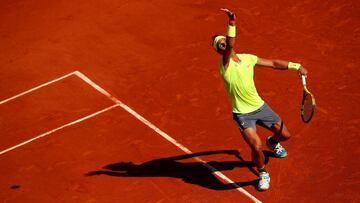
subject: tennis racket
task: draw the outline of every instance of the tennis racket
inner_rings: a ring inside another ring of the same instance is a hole
[[[309,123],[313,116],[315,111],[315,105],[316,107],[315,99],[312,93],[307,89],[306,82],[306,77],[303,75],[301,75],[303,87],[303,96],[301,106],[301,118],[303,122],[308,123]]]

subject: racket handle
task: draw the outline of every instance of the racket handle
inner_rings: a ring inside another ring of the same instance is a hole
[[[305,75],[301,75],[302,81],[303,86],[306,86],[306,79]]]

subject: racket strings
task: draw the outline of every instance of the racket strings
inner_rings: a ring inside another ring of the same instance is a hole
[[[304,99],[303,116],[305,121],[309,120],[310,119],[312,115],[314,110],[313,101],[311,94],[307,94]]]

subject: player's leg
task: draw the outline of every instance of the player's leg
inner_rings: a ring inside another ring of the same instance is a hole
[[[273,143],[277,143],[279,142],[288,140],[291,136],[291,135],[287,128],[282,120],[272,125],[270,129],[274,134],[272,137],[272,139]]]
[[[259,172],[259,178],[258,189],[261,190],[266,190],[269,188],[270,178],[269,173],[266,171],[265,166],[265,157],[262,151],[262,145],[261,140],[256,131],[254,128],[247,128],[241,131],[241,132],[245,141],[249,145],[251,149],[252,161],[255,166]]]
[[[252,161],[254,165],[258,170],[264,168],[265,166],[265,159],[264,155],[262,151],[262,145],[261,140],[257,133],[256,134],[256,130],[252,128],[246,128],[241,132],[243,137],[245,141],[250,147],[251,149]]]
[[[259,169],[264,167],[264,163],[265,159],[264,155],[262,151],[262,145],[261,140],[257,133],[256,132],[256,123],[254,119],[252,119],[252,115],[248,114],[235,114],[234,112],[233,117],[234,121],[237,123],[243,137],[246,143],[250,146],[252,153],[252,160],[254,165]]]
[[[271,149],[274,153],[275,156],[278,157],[282,158],[287,156],[287,152],[284,147],[280,144],[280,142],[288,140],[291,136],[291,135],[287,128],[282,120],[281,120],[276,123],[272,125],[269,129],[273,132],[273,136],[269,136],[266,141],[266,143],[269,149]]]
[[[287,152],[283,146],[279,143],[282,141],[288,140],[290,137],[291,136],[288,130],[282,120],[281,120],[271,126],[269,129],[274,133],[273,136],[269,136],[266,141],[266,143],[269,149],[271,149],[274,153],[275,156],[278,157],[282,158],[287,156]]]
[[[266,141],[266,143],[269,149],[273,151],[275,156],[277,157],[281,157],[282,158],[287,156],[287,153],[284,147],[278,142],[283,141],[284,141],[290,138],[290,134],[285,125],[279,116],[266,104],[264,104],[257,116],[259,117],[258,122],[259,124],[273,132],[273,136],[269,136]]]
[[[246,143],[250,146],[252,158],[252,161],[259,173],[259,180],[258,189],[261,190],[266,190],[269,188],[270,178],[269,173],[266,171],[265,166],[265,157],[262,151],[262,143],[260,138],[256,132],[256,124],[254,119],[252,119],[252,115],[233,114],[233,117],[235,121],[238,125],[240,129],[242,135]]]

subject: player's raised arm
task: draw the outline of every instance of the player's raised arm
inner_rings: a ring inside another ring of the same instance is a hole
[[[228,16],[229,17],[229,21],[227,33],[226,38],[226,48],[225,52],[223,56],[223,64],[225,68],[227,68],[235,43],[236,30],[235,23],[236,18],[235,13],[225,8],[220,9],[225,12]]]
[[[282,60],[275,59],[275,60],[270,59],[258,58],[257,65],[263,66],[264,67],[268,67],[281,70],[297,70],[299,75],[304,75],[306,76],[308,72],[301,64]]]
[[[213,46],[216,51],[223,56],[223,63],[225,70],[228,66],[230,58],[233,53],[233,49],[235,42],[236,29],[235,26],[235,14],[231,11],[228,9],[222,8],[221,11],[225,12],[229,18],[228,30],[227,33],[226,37],[221,35],[215,35],[213,38]]]

